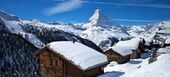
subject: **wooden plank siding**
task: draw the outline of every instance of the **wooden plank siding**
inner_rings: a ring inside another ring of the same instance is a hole
[[[130,56],[131,59],[135,59],[140,58],[141,53],[142,53],[139,47],[135,50],[132,50],[132,54]]]

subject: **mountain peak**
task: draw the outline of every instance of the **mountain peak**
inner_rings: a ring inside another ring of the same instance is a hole
[[[109,28],[113,26],[113,22],[107,18],[107,17],[103,15],[100,9],[96,9],[91,17],[90,16],[89,23],[93,26],[99,26],[107,28],[109,27]]]
[[[90,17],[89,21],[98,20],[100,17],[102,13],[101,12],[99,9],[97,9],[93,12],[95,13]]]

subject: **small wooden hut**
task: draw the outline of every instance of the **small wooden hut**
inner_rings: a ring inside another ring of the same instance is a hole
[[[110,49],[104,52],[104,53],[108,58],[109,61],[112,62],[110,61],[115,61],[120,64],[126,63],[126,62],[130,61],[130,54],[125,54],[127,55],[122,54],[118,51],[116,51],[111,48]]]

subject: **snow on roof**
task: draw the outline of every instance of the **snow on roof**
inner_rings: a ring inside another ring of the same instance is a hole
[[[103,54],[97,51],[86,46],[82,44],[77,42],[73,43],[72,41],[62,41],[58,42],[53,42],[47,45],[49,45],[49,49],[50,48],[54,50],[54,52],[58,53],[68,60],[72,62],[76,65],[80,67],[83,70],[85,70],[94,66],[97,65],[107,62],[107,57]]]
[[[118,46],[113,46],[112,49],[116,52],[123,56],[125,56],[131,54],[132,54],[132,50],[128,47]]]
[[[157,33],[169,34],[170,33],[170,29],[165,29],[167,30],[159,30]]]
[[[156,51],[159,53],[170,53],[170,48],[161,48]]]
[[[153,41],[153,39],[148,37],[144,37],[145,43],[146,46],[150,46]]]
[[[119,41],[115,46],[125,47],[129,47],[130,49],[135,50],[137,49],[141,41],[140,39],[130,39],[132,40],[123,41]]]
[[[165,42],[166,44],[170,44],[170,37],[168,37]]]
[[[132,40],[142,42],[144,41],[144,38],[137,37],[135,38],[130,39]]]
[[[150,43],[154,40],[153,39],[148,37],[144,37],[144,39],[146,42]]]
[[[132,50],[136,50],[138,48],[139,44],[142,40],[143,39],[137,38],[133,38],[133,39],[125,41],[119,41],[116,45],[112,47],[113,50],[123,56],[125,56],[131,54],[132,54]]]
[[[133,39],[125,41],[119,41],[116,45],[112,47],[113,50],[123,56],[125,56],[131,54],[132,54],[132,50],[136,50],[138,48],[139,44],[142,40],[143,39],[137,38],[133,38]]]

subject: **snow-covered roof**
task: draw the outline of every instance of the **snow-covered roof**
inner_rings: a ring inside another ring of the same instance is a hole
[[[170,34],[170,29],[166,29],[164,30],[160,30],[156,33],[168,34]]]
[[[159,53],[170,53],[170,48],[161,48],[156,51]]]
[[[114,46],[126,47],[131,48],[129,49],[136,50],[137,49],[141,41],[141,39],[132,39],[130,40],[124,41],[120,41]]]
[[[132,54],[132,50],[128,47],[118,46],[113,46],[112,49],[116,52],[123,56],[125,56],[131,54]]]
[[[153,39],[148,37],[144,37],[145,43],[146,46],[150,46],[153,41]]]
[[[137,38],[133,38],[133,39],[125,41],[119,41],[115,46],[111,47],[113,50],[123,56],[125,56],[131,54],[132,54],[132,50],[136,50],[137,49],[139,45],[142,40],[143,39]]]
[[[62,41],[58,42],[53,42],[49,44],[48,43],[49,48],[53,50],[55,52],[63,56],[65,56],[63,57],[70,61],[74,63],[72,64],[74,64],[78,66],[83,70],[87,70],[89,68],[93,67],[97,65],[102,64],[107,62],[107,57],[103,54],[97,51],[86,46],[82,44],[77,42],[73,43],[72,41]]]
[[[134,41],[143,42],[144,40],[144,38],[137,37],[135,38],[130,39]]]
[[[144,37],[145,42],[151,43],[153,40],[153,38],[145,37]]]
[[[170,44],[170,37],[168,37],[165,42],[166,44]]]

